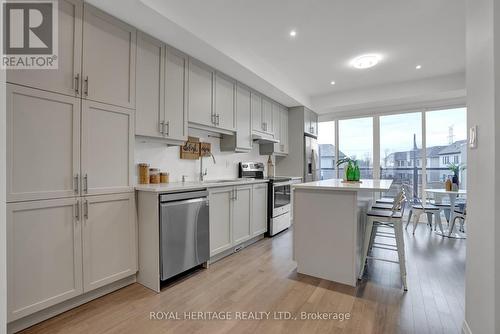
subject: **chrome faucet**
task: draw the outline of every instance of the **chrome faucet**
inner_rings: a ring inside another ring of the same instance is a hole
[[[200,181],[204,181],[204,176],[208,175],[207,174],[207,167],[203,172],[203,156],[200,156],[200,171],[199,178],[200,176]],[[213,156],[212,152],[208,152],[212,158],[213,159],[213,163],[216,164],[216,161],[214,155]]]

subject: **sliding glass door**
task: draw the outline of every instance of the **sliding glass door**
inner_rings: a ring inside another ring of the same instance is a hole
[[[373,117],[368,117],[366,118],[361,118],[342,120],[339,121],[339,158],[341,159],[346,156],[358,161],[361,173],[361,178],[369,179],[373,178]],[[344,176],[344,166],[340,166],[339,171],[340,178]]]
[[[318,140],[319,152],[320,176],[322,180],[336,178],[336,167],[337,159],[336,155],[335,138],[335,121],[328,122],[323,122],[319,123],[318,128]]]
[[[418,112],[414,113],[410,113],[384,116],[380,116],[380,177],[383,179],[392,179],[393,182],[389,196],[395,195],[403,183],[411,185],[414,191],[414,195],[420,195],[422,190],[422,167],[426,160],[422,158],[422,114]]]

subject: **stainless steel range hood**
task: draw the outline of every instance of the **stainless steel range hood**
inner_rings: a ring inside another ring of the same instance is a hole
[[[279,140],[275,139],[274,137],[270,135],[257,133],[253,133],[252,136],[252,140],[257,143],[260,144],[272,144],[279,143]]]

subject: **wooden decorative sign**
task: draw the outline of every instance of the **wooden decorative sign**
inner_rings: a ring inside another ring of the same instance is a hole
[[[203,157],[211,156],[211,144],[209,143],[201,142],[200,145],[200,156]]]
[[[188,159],[195,160],[199,158],[200,154],[200,147],[199,138],[193,137],[188,137],[188,141],[182,146],[180,148],[180,158],[183,159]]]

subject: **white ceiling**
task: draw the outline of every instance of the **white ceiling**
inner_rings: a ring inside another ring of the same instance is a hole
[[[267,88],[270,96],[287,105],[297,102],[307,104],[313,102],[320,112],[331,111],[327,105],[316,105],[316,101],[335,100],[335,95],[373,87],[394,85],[465,72],[465,0],[226,0],[89,0],[94,4],[158,37],[164,36],[171,39],[166,41],[183,50],[219,69],[232,61],[271,85]],[[375,68],[364,70],[353,69],[348,64],[350,58],[365,53],[380,53],[384,58]],[[166,19],[171,25],[165,26],[149,23],[151,14],[144,12],[142,7],[147,7],[151,12]],[[172,30],[172,23],[182,29],[184,43],[164,30]],[[195,37],[205,48],[195,48],[191,37]],[[241,79],[235,69],[228,69],[226,73]],[[215,56],[217,52],[225,57],[218,64]],[[294,39],[289,36],[291,28],[298,32]],[[271,86],[285,94],[288,98],[281,97]],[[415,70],[417,64],[423,65],[421,70]],[[125,3],[133,5],[133,9],[128,9]],[[333,86],[329,83],[333,80],[337,83]],[[207,46],[217,51],[213,53]]]

